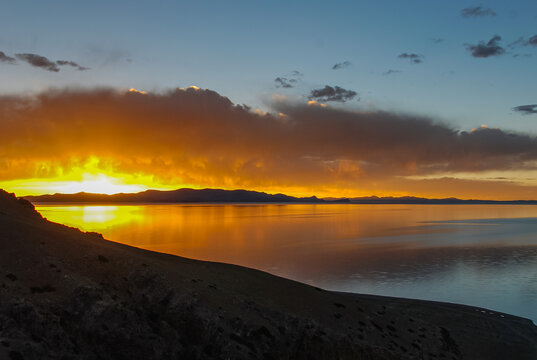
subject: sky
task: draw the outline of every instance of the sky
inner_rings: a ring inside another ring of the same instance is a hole
[[[537,199],[537,85],[535,81],[537,54],[537,1],[472,1],[345,1],[225,1],[92,1],[4,1],[0,20],[0,187],[21,195],[76,191],[109,192],[196,187],[240,188],[305,196],[413,196],[501,199]]]

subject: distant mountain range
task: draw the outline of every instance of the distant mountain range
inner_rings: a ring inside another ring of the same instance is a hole
[[[463,199],[453,198],[454,197],[435,199],[407,196],[403,197],[381,197],[371,196],[369,197],[362,197],[350,198],[348,199],[350,203],[363,204],[518,204],[535,205],[537,204],[537,200],[510,200],[506,201],[496,200]]]
[[[170,191],[149,190],[137,193],[122,193],[110,195],[80,192],[75,194],[58,194],[35,196],[27,196],[23,198],[35,203],[308,203],[323,204],[336,203],[359,204],[522,204],[533,205],[537,204],[537,200],[519,200],[509,201],[487,200],[463,199],[453,198],[433,199],[417,197],[382,197],[328,198],[322,199],[315,196],[309,197],[295,197],[282,194],[269,194],[262,192],[243,190],[199,189],[184,188]]]
[[[175,203],[320,203],[349,202],[348,199],[323,200],[314,196],[310,197],[294,197],[282,194],[269,194],[261,192],[242,190],[200,189],[194,189],[185,188],[169,191],[149,190],[137,193],[122,193],[110,195],[102,194],[84,193],[84,192],[73,194],[59,194],[36,196],[26,196],[25,199],[35,203],[47,203],[51,202],[68,203]]]

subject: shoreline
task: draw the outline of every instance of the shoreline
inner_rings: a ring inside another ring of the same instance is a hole
[[[346,205],[407,205],[411,206],[414,205],[418,206],[429,205],[434,206],[438,205],[455,206],[467,205],[476,206],[488,206],[492,205],[503,206],[536,206],[537,202],[511,202],[507,201],[503,202],[498,201],[484,202],[480,202],[440,203],[416,203],[394,202],[380,202],[376,203],[358,202],[308,202],[172,202],[174,201],[166,202],[116,202],[112,201],[108,202],[82,202],[75,201],[71,202],[41,201],[31,201],[35,206],[60,205],[70,205],[74,206],[81,205],[108,205],[112,206],[133,205],[327,205],[331,206]]]

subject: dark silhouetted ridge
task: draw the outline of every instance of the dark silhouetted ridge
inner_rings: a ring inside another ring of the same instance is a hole
[[[122,193],[110,195],[80,192],[75,194],[62,194],[58,193],[50,195],[30,196],[23,197],[34,203],[156,203],[313,203],[320,204],[337,203],[370,204],[506,204],[533,205],[537,204],[537,200],[511,200],[507,201],[470,199],[446,198],[435,199],[409,196],[401,197],[379,197],[375,196],[348,198],[326,198],[322,199],[315,196],[307,197],[295,197],[283,194],[270,194],[263,192],[244,190],[198,189],[185,188],[171,191],[149,190],[137,193]]]
[[[138,193],[123,193],[111,195],[86,193],[83,192],[74,194],[59,194],[36,196],[27,196],[26,199],[36,203],[57,202],[67,203],[71,202],[84,203],[318,203],[341,202],[350,202],[346,199],[331,201],[320,199],[314,196],[310,197],[295,197],[282,194],[268,194],[264,192],[260,192],[244,190],[198,189],[183,188],[181,189],[169,191],[149,190]]]
[[[453,197],[448,198],[434,199],[409,196],[401,197],[381,197],[371,196],[369,197],[359,197],[348,199],[350,202],[358,204],[512,204],[516,204],[525,205],[523,204],[533,205],[537,204],[537,200],[510,200],[506,201],[494,200],[464,199],[453,198]]]

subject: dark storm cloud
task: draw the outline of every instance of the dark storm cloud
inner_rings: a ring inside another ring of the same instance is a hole
[[[6,55],[4,52],[0,51],[0,62],[11,64],[16,64],[16,59],[12,57]]]
[[[533,114],[537,114],[537,104],[533,104],[531,105],[523,105],[514,107],[513,110],[521,113],[525,115]]]
[[[409,59],[411,63],[416,64],[422,63],[424,60],[424,56],[419,54],[411,53],[403,53],[399,55],[398,54],[398,58],[403,59]]]
[[[351,100],[356,97],[357,93],[355,91],[342,88],[338,86],[333,87],[326,85],[324,88],[311,90],[309,97],[310,100],[325,102],[345,102]]]
[[[278,77],[274,80],[276,83],[276,87],[288,88],[292,88],[294,87],[293,83],[294,84],[298,81],[295,79],[290,79],[283,77]]]
[[[29,64],[34,67],[43,69],[47,71],[56,72],[60,72],[60,66],[70,66],[75,68],[80,71],[88,70],[89,68],[81,66],[77,63],[72,61],[62,60],[53,61],[43,56],[37,54],[29,53],[19,53],[14,55],[16,58]]]
[[[36,177],[36,166],[46,160],[52,172],[63,167],[68,169],[74,158],[77,167],[92,155],[108,162],[116,172],[150,174],[156,178],[208,186],[221,186],[223,179],[233,187],[309,184],[356,184],[357,178],[368,177],[374,181],[390,181],[401,184],[400,176],[435,174],[452,171],[479,172],[487,170],[533,169],[537,160],[537,139],[533,136],[483,127],[470,131],[460,131],[427,117],[384,111],[352,111],[316,105],[276,102],[271,105],[275,114],[255,113],[210,90],[181,89],[160,93],[119,92],[115,90],[48,90],[40,94],[0,96],[0,151],[2,163],[0,167],[0,180]]]
[[[462,9],[460,13],[462,17],[467,18],[478,17],[491,16],[495,16],[497,15],[495,11],[489,8],[485,8],[481,6],[478,6],[474,7],[470,7]]]
[[[469,131],[461,131],[436,122],[431,118],[384,111],[362,112],[353,112],[316,106],[279,106],[278,110],[288,115],[294,125],[294,132],[309,139],[307,145],[311,150],[310,156],[314,154],[327,158],[344,158],[362,161],[362,166],[383,171],[393,166],[392,170],[403,171],[404,164],[417,173],[432,173],[446,171],[466,171],[475,172],[493,169],[504,169],[524,168],[531,165],[526,164],[537,160],[537,137],[483,126]],[[377,165],[385,168],[380,170]]]
[[[505,49],[498,44],[501,39],[500,35],[494,35],[488,42],[480,41],[477,45],[469,44],[465,44],[468,51],[470,51],[472,56],[476,58],[485,58],[493,56],[497,56],[501,55],[505,53]]]
[[[401,73],[401,71],[399,70],[390,69],[386,71],[381,74],[384,75],[384,76],[398,73]]]
[[[334,64],[332,67],[332,70],[337,70],[345,68],[350,66],[352,62],[346,61],[343,62]]]

